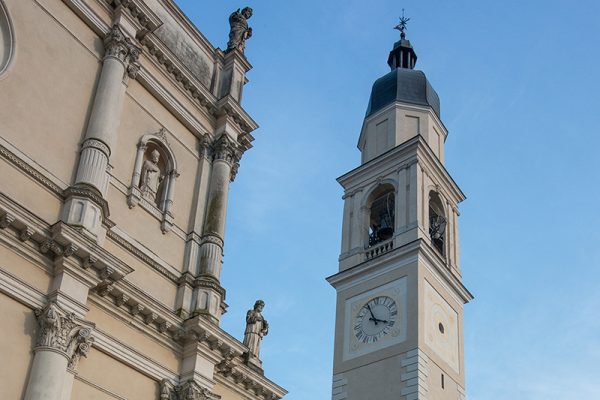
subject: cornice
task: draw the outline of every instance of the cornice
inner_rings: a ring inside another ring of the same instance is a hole
[[[187,68],[157,36],[153,34],[145,37],[140,43],[148,49],[148,54],[156,61],[160,68],[167,72],[179,86],[181,90],[189,94],[205,111],[208,115],[216,101],[216,97],[203,85],[199,81]]]
[[[175,18],[186,31],[189,35],[189,37],[195,41],[199,46],[203,48],[208,52],[214,54],[217,50],[209,41],[200,31],[193,22],[192,23],[189,19],[181,10],[173,0],[160,0],[168,11],[169,11],[171,16]]]
[[[242,364],[234,366],[231,371],[224,373],[218,367],[215,376],[215,380],[219,383],[245,397],[253,395],[253,400],[277,400],[282,398],[288,393],[287,390],[278,385],[246,366]]]
[[[0,138],[0,156],[27,175],[61,200],[63,199],[63,191],[66,187],[64,187],[55,182],[59,179],[51,179],[30,164],[30,162],[24,160],[24,155],[19,156],[16,149],[14,150],[8,147],[8,143],[4,142],[3,138]]]
[[[231,95],[227,95],[219,100],[210,112],[218,118],[225,116],[230,119],[240,128],[241,132],[238,136],[237,140],[244,150],[244,151],[252,147],[251,143],[254,139],[250,132],[251,132],[258,128],[258,125],[241,106]]]
[[[117,11],[126,10],[131,17],[139,24],[138,31],[135,38],[143,38],[148,32],[152,32],[162,24],[162,22],[158,16],[147,6],[143,0],[107,0],[105,1],[117,10]]]
[[[153,268],[157,272],[174,283],[178,282],[180,276],[172,272],[168,269],[176,270],[176,268],[168,264],[163,265],[147,254],[149,250],[145,249],[141,249],[138,245],[130,241],[121,234],[113,229],[107,230],[107,238],[108,238],[128,252],[136,257],[141,261]]]
[[[421,136],[416,136],[393,148],[373,159],[357,167],[337,178],[337,180],[346,190],[354,190],[354,186],[356,186],[364,179],[373,175],[381,175],[388,171],[392,171],[405,164],[410,164],[416,162],[416,150],[419,140],[422,140]]]
[[[450,190],[452,196],[457,204],[467,199],[465,195],[456,183],[445,167],[435,155],[435,154],[424,138],[419,135],[418,159],[420,164],[426,167],[436,175],[439,180],[445,184],[444,187]]]
[[[0,229],[13,231],[16,238],[22,242],[31,242],[41,253],[52,259],[59,257],[66,259],[73,258],[78,261],[73,264],[80,266],[79,276],[91,282],[99,282],[107,280],[115,282],[132,272],[133,269],[98,245],[78,230],[61,222],[49,226],[24,209],[4,194],[0,192]]]
[[[416,239],[379,257],[363,261],[355,266],[325,278],[329,283],[339,291],[343,290],[355,284],[366,276],[370,279],[390,271],[420,260],[425,260],[425,265],[433,271],[435,276],[439,277],[464,304],[473,299],[473,296],[457,277],[445,265],[444,261],[430,245],[425,241],[421,239]],[[400,264],[396,260],[400,258],[403,258]]]
[[[378,118],[383,114],[394,108],[398,108],[410,111],[426,112],[432,117],[434,121],[441,129],[443,133],[444,137],[444,143],[447,138],[448,134],[448,130],[438,115],[433,111],[432,107],[428,106],[421,106],[410,104],[398,102],[394,102],[373,114],[364,119],[361,129],[361,131],[357,145],[359,148],[363,138],[363,134],[365,130],[365,126],[370,122]]]
[[[405,168],[414,163],[418,163],[426,166],[435,173],[439,180],[450,192],[457,203],[462,201],[466,198],[464,194],[441,163],[434,154],[422,135],[417,135],[412,138],[382,154],[339,177],[337,180],[347,191],[353,192],[361,185],[364,180],[370,179],[374,176],[387,174],[399,168]]]

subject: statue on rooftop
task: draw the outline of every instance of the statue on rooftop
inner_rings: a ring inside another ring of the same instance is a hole
[[[240,8],[232,13],[229,18],[230,27],[229,40],[227,44],[227,51],[237,49],[243,52],[245,47],[245,41],[252,36],[252,28],[248,26],[248,19],[252,16],[253,12],[252,8],[248,7],[244,7],[240,12]]]
[[[262,311],[265,304],[263,300],[257,300],[252,310],[248,310],[246,320],[247,323],[244,335],[244,345],[248,347],[250,357],[259,358],[260,345],[263,337],[268,334],[269,325],[262,315]]]

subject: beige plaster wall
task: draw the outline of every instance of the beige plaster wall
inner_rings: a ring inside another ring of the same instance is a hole
[[[400,393],[405,384],[400,378],[399,374],[402,358],[399,354],[382,360],[376,363],[368,364],[347,372],[343,374],[348,381],[345,391],[350,395],[349,400],[385,398],[386,399],[399,398],[398,394]]]
[[[217,383],[213,388],[213,392],[219,395],[220,395],[222,400],[245,400],[248,398],[244,396],[243,396],[221,384]]]
[[[4,242],[0,241],[0,269],[9,273],[19,279],[25,282],[30,286],[42,293],[48,293],[53,275],[52,271],[52,267],[49,260],[43,260],[42,256],[36,257],[38,261],[27,258],[15,252],[13,248],[9,247]]]
[[[149,358],[158,362],[165,367],[173,371],[179,371],[180,363],[176,353],[148,335],[131,323],[136,317],[127,314],[123,319],[118,319],[110,315],[92,302],[88,302],[89,311],[86,316],[86,319],[96,324],[96,328],[106,333]],[[136,319],[141,322],[139,315]]]
[[[0,336],[0,399],[20,399],[23,395],[28,377],[28,372],[32,358],[32,348],[35,343],[34,335],[37,325],[33,311],[27,307],[0,293]]]
[[[15,202],[34,213],[48,224],[54,223],[58,219],[62,202],[59,197],[31,179],[30,177],[20,170],[16,169],[14,165],[7,163],[4,158],[0,158],[0,186],[2,193],[9,197]],[[0,102],[2,97],[0,95]]]
[[[79,364],[78,371],[78,378],[74,382],[72,394],[72,399],[89,399],[125,398],[129,400],[137,400],[158,399],[159,387],[158,383],[146,376],[96,349],[92,348],[87,358],[82,360]]]
[[[427,354],[431,361],[444,371],[448,377],[464,386],[465,373],[464,369],[463,336],[463,307],[456,295],[452,295],[448,287],[442,284],[438,278],[421,263],[419,283],[420,290],[419,303],[422,314],[419,339],[420,346]],[[426,321],[425,315],[435,317],[435,313],[426,312],[426,308],[430,308],[439,303],[438,311],[446,308],[446,313],[454,319],[453,323],[444,322],[446,335],[439,335],[437,329],[438,320],[434,318]],[[442,336],[451,337],[449,341],[441,340]],[[430,337],[426,336],[431,332],[436,333]],[[450,332],[454,328],[454,333]]]
[[[142,261],[130,252],[123,249],[119,244],[115,243],[109,238],[105,242],[103,247],[135,270],[126,276],[125,280],[142,289],[148,294],[164,305],[174,310],[177,287],[175,283],[159,273],[146,263]],[[149,249],[145,254],[150,253]]]
[[[107,199],[110,209],[110,217],[118,226],[122,230],[132,237],[155,254],[171,265],[177,268],[182,268],[184,257],[185,241],[174,232],[169,232],[163,234],[160,227],[160,221],[139,205],[131,209],[128,207],[125,195],[119,191],[115,187],[111,187],[107,195]]]
[[[16,41],[16,55],[10,70],[0,82],[0,135],[66,183],[71,182],[78,153],[79,142],[84,132],[99,69],[97,55],[102,43],[83,23],[77,16],[60,1],[40,0],[41,5],[31,0],[6,0],[14,25]]]
[[[451,376],[449,375],[435,363],[430,361],[428,364],[429,369],[429,373],[427,377],[428,395],[428,400],[454,400],[458,399],[458,386]],[[441,381],[444,374],[444,386],[442,387]]]

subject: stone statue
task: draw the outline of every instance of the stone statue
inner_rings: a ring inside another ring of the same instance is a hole
[[[161,182],[164,177],[161,173],[158,163],[160,158],[160,154],[156,149],[151,152],[151,158],[145,161],[142,168],[142,176],[141,174],[142,181],[140,189],[144,195],[148,195],[152,200],[156,201],[156,196],[159,186]]]
[[[263,318],[262,313],[265,303],[261,300],[256,300],[253,310],[248,310],[246,320],[247,325],[246,326],[243,344],[249,348],[249,355],[252,357],[259,358],[260,345],[263,337],[267,335],[269,327],[267,321]]]
[[[232,13],[229,18],[230,27],[229,40],[227,44],[227,51],[237,49],[243,52],[245,47],[245,41],[252,36],[252,28],[249,27],[247,20],[252,16],[253,12],[252,8],[248,7],[244,7],[240,12],[240,8]]]

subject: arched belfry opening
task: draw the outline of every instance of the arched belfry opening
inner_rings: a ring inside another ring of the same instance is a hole
[[[395,188],[389,184],[382,184],[373,191],[369,197],[368,207],[369,211],[369,236],[368,245],[372,246],[392,238],[394,233],[395,219]]]
[[[433,247],[437,249],[443,257],[445,254],[446,231],[447,222],[442,201],[438,193],[432,190],[429,195],[429,233]]]

